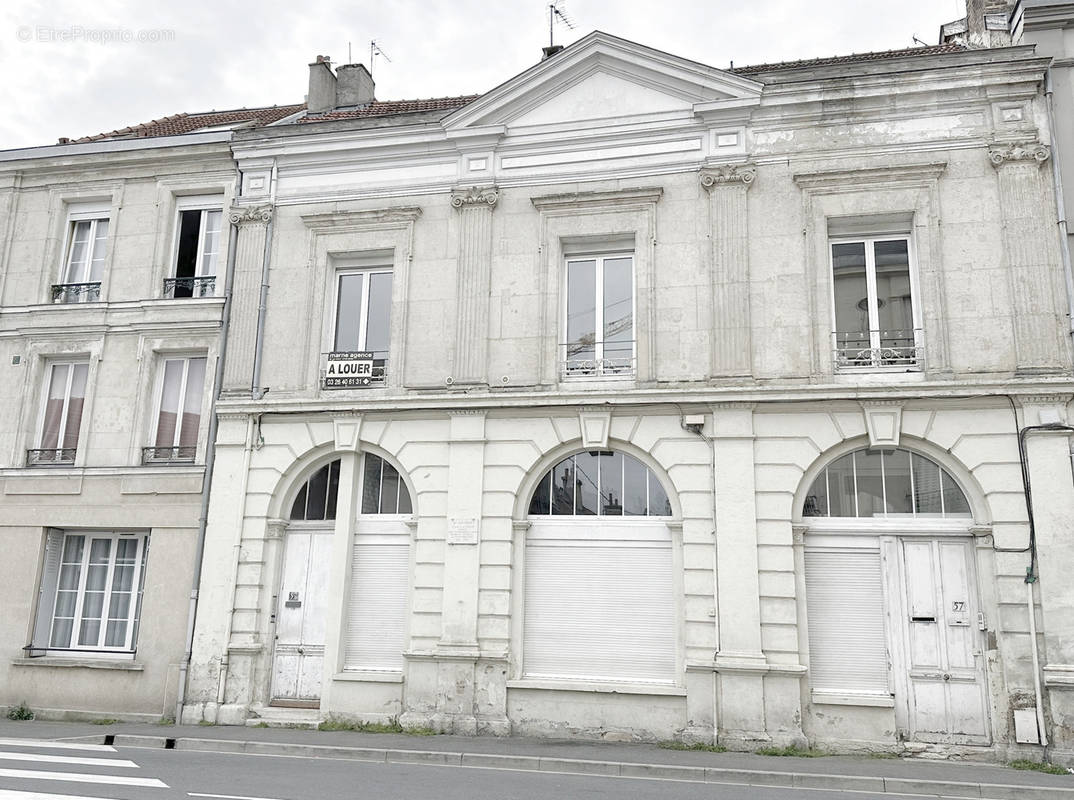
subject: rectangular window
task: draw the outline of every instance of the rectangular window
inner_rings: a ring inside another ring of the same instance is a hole
[[[47,539],[45,561],[36,622],[31,650],[37,654],[55,651],[59,654],[76,654],[81,651],[132,653],[136,646],[141,611],[145,569],[148,550],[148,534],[140,533],[51,531]]]
[[[28,451],[28,465],[49,464],[73,464],[76,456],[88,375],[88,363],[53,363],[48,368],[48,377],[41,418],[37,448]]]
[[[72,219],[69,224],[61,282],[52,286],[52,302],[59,303],[95,302],[99,300],[109,227],[108,217],[98,218]]]
[[[392,268],[376,268],[366,270],[337,272],[336,306],[333,334],[333,353],[368,353],[372,363],[372,382],[377,383],[384,382],[390,342],[390,324],[392,289]]]
[[[218,208],[180,208],[178,219],[174,277],[165,280],[164,294],[169,298],[209,297],[216,294],[216,282],[221,253],[223,211]]]
[[[564,343],[562,347],[562,373],[564,377],[584,377],[633,376],[635,372],[634,284],[632,252],[618,254],[567,258],[565,273],[565,310]]]
[[[196,456],[207,359],[203,357],[171,358],[164,361],[160,387],[154,439],[154,445],[143,450],[143,462],[150,463],[194,462]]]
[[[914,298],[914,277],[912,273],[910,240],[908,236],[883,236],[885,237],[848,240],[833,240],[831,244],[831,261],[833,292],[833,353],[836,370],[894,370],[920,369],[923,363],[923,340],[917,305]]]

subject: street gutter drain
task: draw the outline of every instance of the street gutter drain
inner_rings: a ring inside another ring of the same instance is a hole
[[[165,738],[164,743],[164,749],[175,749],[176,742],[176,738]]]

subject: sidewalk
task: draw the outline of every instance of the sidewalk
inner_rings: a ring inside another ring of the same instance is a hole
[[[976,798],[1074,800],[1074,775],[1053,775],[980,763],[843,756],[812,758],[762,756],[748,753],[717,753],[669,750],[656,745],[520,738],[436,736],[220,726],[168,726],[122,722],[107,726],[73,722],[17,722],[0,719],[0,738],[78,739],[100,743],[109,735],[117,746],[153,747],[222,752],[237,752],[389,762],[418,762],[462,766],[708,782]]]

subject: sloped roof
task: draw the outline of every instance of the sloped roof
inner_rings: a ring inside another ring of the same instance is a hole
[[[367,105],[353,108],[338,109],[320,114],[304,116],[295,121],[299,123],[313,123],[332,120],[384,116],[427,111],[454,110],[471,102],[480,96],[475,94],[462,96],[392,101],[373,101]]]
[[[258,125],[269,124],[304,109],[304,104],[193,113],[181,113],[124,128],[72,140],[73,144],[117,138],[138,138],[177,135],[217,126],[247,123]]]
[[[911,48],[864,53],[753,65],[730,68],[730,72],[742,75],[751,75],[769,71],[788,70],[835,65],[877,61],[899,58],[925,56],[959,52],[963,52],[970,49],[963,45],[954,43]]]

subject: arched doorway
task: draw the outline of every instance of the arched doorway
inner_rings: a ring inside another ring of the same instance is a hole
[[[988,744],[990,740],[982,619],[979,613],[973,521],[967,496],[949,472],[927,456],[904,449],[862,449],[852,451],[828,463],[813,480],[801,506],[802,522],[806,528],[804,555],[811,695],[814,703],[893,707],[899,736],[910,740],[959,744]]]
[[[562,459],[543,475],[530,500],[525,548],[524,609],[521,678],[544,681],[663,684],[670,685],[679,680],[673,545],[667,522],[672,513],[669,495],[653,471],[629,454],[610,450],[580,452]]]

